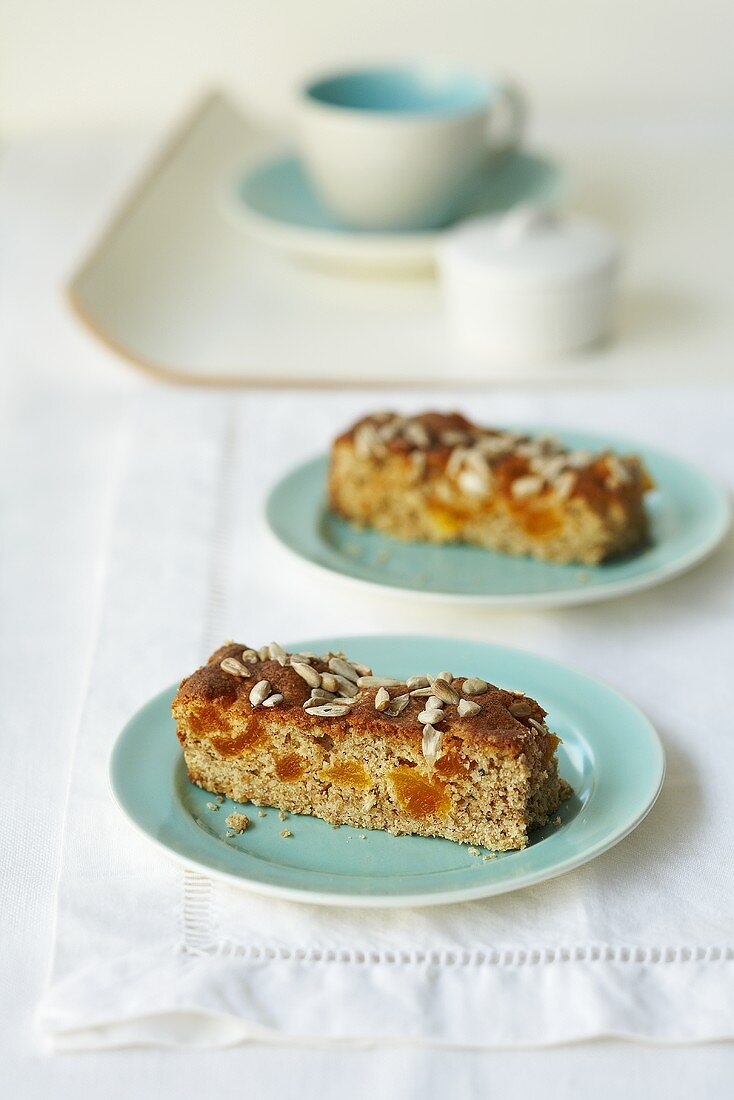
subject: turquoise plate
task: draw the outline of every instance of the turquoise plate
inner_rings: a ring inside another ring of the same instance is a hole
[[[249,803],[243,807],[253,823],[242,836],[226,837],[225,817],[237,806],[227,800],[216,813],[207,808],[213,796],[189,783],[169,708],[175,689],[166,690],[146,704],[121,732],[113,752],[110,771],[113,794],[125,816],[152,841],[182,863],[261,893],[320,904],[391,907],[445,904],[502,893],[537,883],[580,866],[627,836],[650,810],[660,790],[664,773],[663,749],[653,727],[636,707],[605,685],[560,663],[526,652],[490,644],[452,639],[389,635],[293,641],[291,650],[342,650],[381,673],[402,676],[448,666],[467,675],[481,675],[506,688],[519,689],[540,700],[549,713],[548,724],[564,740],[559,749],[560,772],[575,792],[559,809],[560,822],[536,831],[526,850],[493,855],[439,838],[395,837],[383,832],[331,826],[315,818],[290,814],[284,826],[275,810],[262,819]],[[292,831],[290,839],[279,836],[284,827]]]
[[[652,529],[652,543],[642,551],[613,562],[593,567],[545,563],[529,558],[513,557],[462,544],[436,545],[396,540],[372,530],[361,530],[328,511],[326,495],[327,457],[318,457],[294,469],[274,487],[266,503],[266,517],[269,529],[283,547],[312,567],[357,584],[405,596],[502,607],[555,606],[584,603],[620,596],[661,583],[698,563],[718,546],[729,528],[730,508],[726,494],[701,471],[676,457],[633,442],[580,432],[552,430],[569,446],[597,451],[606,448],[642,456],[657,486],[647,497]]]
[[[445,230],[435,229],[385,232],[348,227],[338,221],[315,193],[297,156],[292,153],[281,153],[247,170],[234,184],[227,186],[222,195],[223,211],[231,221],[265,243],[311,261],[368,270],[416,271],[433,268],[436,247]],[[568,191],[568,182],[562,170],[552,162],[538,155],[523,151],[509,154],[491,164],[467,196],[461,218],[503,213],[520,203],[558,204]]]

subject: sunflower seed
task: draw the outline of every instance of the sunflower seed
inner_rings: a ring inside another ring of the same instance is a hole
[[[286,657],[286,651],[276,642],[271,642],[268,648],[269,650],[269,655],[271,659],[278,659]]]
[[[335,695],[332,701],[336,704],[351,707],[357,704],[358,699],[353,697],[352,698],[340,695]]]
[[[529,717],[532,713],[532,707],[526,700],[518,700],[509,704],[508,710],[514,717],[519,718]]]
[[[309,665],[294,661],[291,665],[292,669],[311,687],[317,687],[321,686],[321,677],[320,673]]]
[[[311,691],[311,699],[319,699],[326,700],[333,699],[336,693],[335,691],[328,690],[322,687],[317,688],[315,686]]]
[[[269,646],[263,646],[259,648],[258,652],[259,660],[264,661],[269,660],[270,656]]]
[[[349,698],[353,698],[360,694],[360,690],[354,682],[344,677],[337,675],[336,678],[338,687],[341,694]]]
[[[430,445],[430,437],[425,427],[418,420],[411,420],[406,423],[403,434],[407,440],[415,446],[422,450],[427,449]]]
[[[440,679],[445,680],[447,683],[452,684],[454,678],[451,672],[445,671],[440,671],[435,679]]]
[[[389,717],[398,717],[408,705],[410,701],[410,696],[407,694],[403,694],[393,698],[387,707],[385,712]]]
[[[481,712],[481,706],[475,702],[465,699],[460,699],[458,706],[458,714],[462,717],[469,717]]]
[[[342,704],[328,703],[321,706],[309,708],[309,714],[322,717],[333,717],[345,715],[349,713],[349,707]]]
[[[458,693],[447,680],[437,676],[432,685],[433,694],[446,703],[456,705],[459,701],[460,697]]]
[[[431,709],[442,710],[445,702],[436,695],[430,695],[427,699],[425,706],[426,709]]]
[[[429,677],[426,675],[415,675],[408,678],[405,685],[411,690],[429,686]]]
[[[380,687],[377,691],[374,700],[374,707],[379,712],[385,711],[390,702],[390,696],[388,692],[384,687]]]
[[[424,451],[416,450],[410,454],[410,461],[412,468],[413,475],[415,480],[422,478],[425,473],[427,465],[427,457]]]
[[[279,693],[274,693],[276,694],[271,695],[264,700],[262,704],[265,707],[273,707],[282,703],[284,699],[283,695]]]
[[[355,662],[350,662],[350,663],[357,673],[358,676],[367,676],[372,674],[372,669],[367,665]]]
[[[423,730],[422,743],[421,747],[425,760],[432,766],[435,762],[440,751],[443,737],[442,733],[434,728],[431,724],[426,724]]]
[[[422,724],[428,723],[432,725],[438,725],[444,720],[445,716],[443,710],[438,710],[434,708],[427,708],[419,713],[417,717],[418,722]]]
[[[571,452],[566,455],[566,466],[574,469],[578,469],[588,466],[593,457],[589,451],[583,450],[577,450]]]
[[[227,673],[245,678],[251,677],[252,673],[244,664],[234,657],[226,657],[220,663],[220,668]]]
[[[452,451],[447,461],[445,471],[447,477],[454,478],[458,476],[464,464],[467,453],[467,448],[460,446],[456,446]]]
[[[321,673],[321,686],[331,692],[336,692],[338,689],[338,681],[336,676],[332,673]]]
[[[241,659],[244,662],[255,662],[259,660],[257,651],[250,649],[245,649],[242,654]]]
[[[418,688],[410,691],[410,696],[416,698],[429,697],[433,695],[433,689],[429,686]]]
[[[354,668],[351,663],[343,659],[336,657],[332,657],[328,662],[330,671],[335,674],[353,682],[356,684],[359,678],[359,674]]]
[[[529,724],[538,732],[542,734],[547,734],[548,732],[547,728],[544,723],[541,723],[536,720],[532,718],[529,718]]]
[[[462,689],[465,695],[472,695],[481,694],[487,691],[488,683],[482,679],[477,677],[472,677],[465,680]]]
[[[573,471],[567,470],[556,477],[552,485],[554,491],[556,495],[560,500],[564,500],[568,499],[576,486],[577,476]]]
[[[490,481],[488,475],[482,475],[478,471],[470,469],[464,469],[459,474],[457,478],[457,484],[459,489],[464,495],[480,497],[488,495],[490,487]]]
[[[297,662],[305,664],[310,664],[311,660],[314,659],[315,655],[307,653],[298,653],[294,652],[294,653],[289,654],[290,662]]]
[[[268,696],[271,690],[271,686],[268,680],[263,679],[257,682],[250,692],[249,697],[251,703],[255,708],[262,703]]]
[[[403,682],[394,678],[367,675],[358,677],[357,684],[361,688],[380,687],[390,687],[401,686]]]
[[[360,458],[383,457],[387,452],[384,444],[374,424],[370,422],[366,422],[359,427],[355,433],[354,438],[354,443],[355,451]]]
[[[517,499],[523,499],[538,493],[543,489],[543,479],[536,475],[527,475],[518,478],[513,481],[511,487],[512,496]]]

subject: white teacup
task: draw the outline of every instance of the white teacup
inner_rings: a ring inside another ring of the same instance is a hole
[[[300,150],[314,188],[336,216],[347,225],[376,230],[404,230],[440,227],[458,214],[478,170],[490,170],[488,155],[514,148],[519,142],[525,118],[525,99],[514,85],[495,82],[443,65],[354,70],[314,80],[301,89],[298,110]]]

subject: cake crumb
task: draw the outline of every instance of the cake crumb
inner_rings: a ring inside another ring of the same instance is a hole
[[[280,810],[279,813],[279,820],[281,821],[285,821],[287,816],[285,812],[286,811]]]
[[[225,820],[226,825],[238,833],[242,833],[248,828],[250,821],[246,814],[235,812],[229,815]]]
[[[215,799],[216,802],[220,805],[224,803],[225,799],[224,795],[218,794]]]
[[[233,838],[235,835],[235,831],[231,829],[227,829],[226,832],[226,837],[229,838]]]
[[[219,810],[219,805],[213,802],[207,802],[207,807],[210,811],[214,812]]]
[[[471,855],[474,856],[478,856],[481,854],[478,848],[471,846],[468,850]]]
[[[283,838],[288,838],[293,836],[292,832],[290,830],[286,829],[282,829],[280,832],[280,836]]]
[[[558,827],[562,824],[562,820],[560,816],[561,815],[559,815],[554,818],[553,824]]]
[[[496,858],[496,854],[495,852],[491,852],[482,856],[483,861],[485,861],[492,860]]]
[[[265,811],[259,809],[258,813],[258,817],[263,818],[267,816]]]

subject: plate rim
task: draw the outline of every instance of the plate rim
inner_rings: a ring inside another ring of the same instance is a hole
[[[185,867],[201,870],[205,875],[259,895],[316,905],[355,909],[363,908],[378,909],[427,908],[498,896],[551,880],[580,867],[608,851],[630,835],[653,809],[664,784],[667,766],[665,750],[655,726],[638,705],[604,680],[570,664],[531,650],[478,639],[440,635],[388,634],[374,633],[338,636],[339,641],[348,645],[369,638],[387,637],[407,643],[417,640],[430,641],[439,645],[468,643],[481,647],[498,649],[580,677],[609,693],[634,712],[656,757],[656,780],[640,809],[620,829],[614,830],[596,843],[558,862],[550,868],[539,868],[503,882],[486,882],[471,886],[427,893],[392,895],[333,894],[325,891],[267,883],[213,867],[199,859],[187,856],[148,831],[128,808],[116,778],[116,761],[131,730],[147,707],[171,698],[178,688],[177,681],[158,692],[139,707],[118,733],[108,757],[107,784],[112,799],[118,810],[137,833],[175,862]],[[307,638],[309,647],[333,643],[336,638]],[[289,644],[297,648],[306,644],[302,639]]]
[[[512,610],[522,608],[550,608],[576,606],[619,598],[660,585],[685,573],[713,554],[725,539],[732,525],[733,506],[725,486],[696,463],[661,448],[646,445],[625,436],[613,435],[615,445],[646,451],[683,466],[707,483],[716,499],[717,511],[713,531],[696,546],[675,560],[641,576],[617,581],[604,585],[585,584],[567,591],[503,595],[481,593],[475,594],[407,588],[338,571],[302,555],[280,537],[271,520],[272,499],[286,480],[308,467],[322,461],[328,461],[329,451],[321,452],[293,465],[270,486],[262,505],[265,531],[279,549],[295,562],[318,575],[368,592],[400,597],[409,600],[446,604],[489,607],[499,610]],[[579,432],[593,437],[599,434],[582,429],[550,424],[544,426],[543,430],[561,434]],[[510,423],[509,428],[520,427],[527,431],[541,431],[539,427],[518,426]]]

